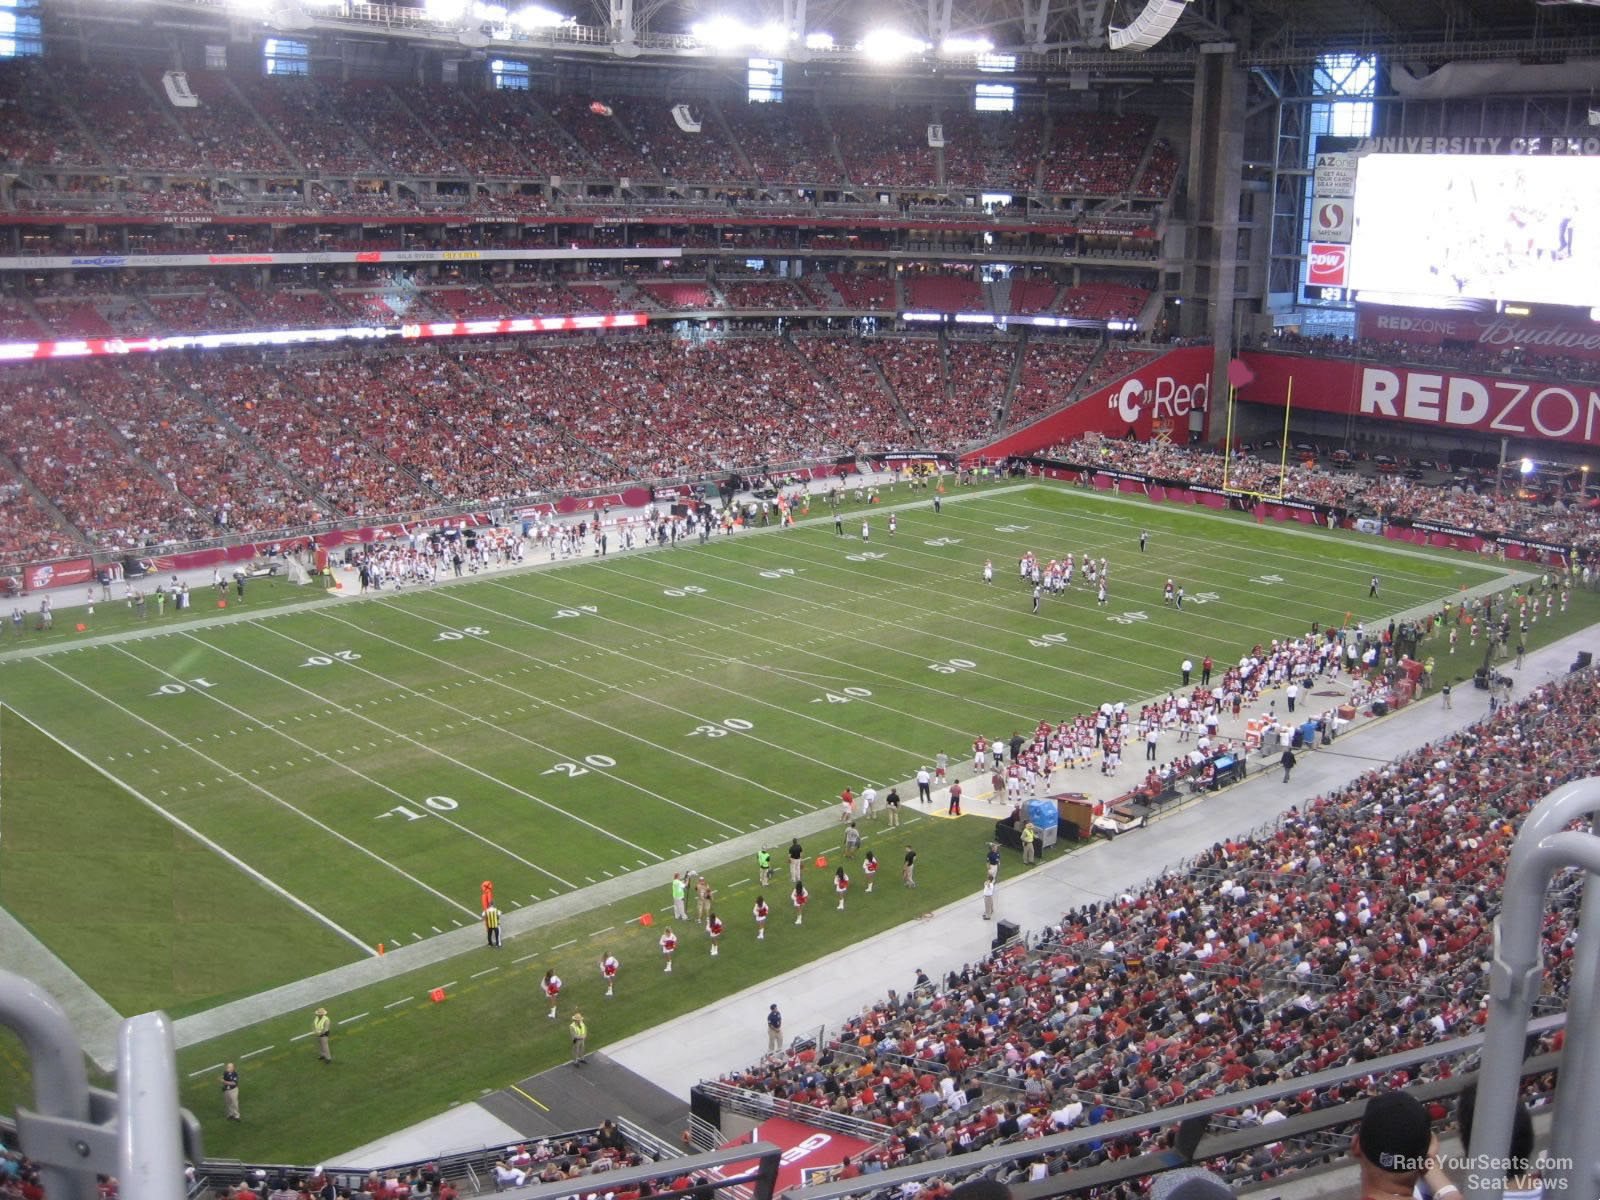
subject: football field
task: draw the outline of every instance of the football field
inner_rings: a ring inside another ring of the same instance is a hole
[[[886,504],[846,513],[842,537],[824,512],[794,529],[765,531],[292,609],[225,624],[195,620],[146,636],[1,661],[0,902],[119,1011],[189,1011],[477,922],[479,882],[492,878],[503,910],[525,908],[835,804],[841,787],[904,781],[942,750],[959,762],[976,734],[999,738],[1113,699],[1135,701],[1176,687],[1181,659],[1232,661],[1257,641],[1440,602],[1503,573],[1493,562],[1042,485],[1001,485],[949,497],[936,515],[928,492],[886,494]],[[1081,581],[1034,616],[1016,562],[1024,550],[1109,560],[1110,600],[1103,608]],[[1188,591],[1182,612],[1161,602],[1168,577]]]
[[[116,847],[116,812],[158,814],[253,886],[255,915],[317,964],[421,939],[478,920],[478,882],[493,878],[503,909],[521,908],[831,804],[842,786],[905,780],[941,749],[959,760],[974,734],[996,737],[1112,699],[1134,700],[1175,687],[1182,658],[1235,658],[1257,640],[1434,602],[1493,577],[1491,565],[1140,505],[1044,487],[1016,487],[952,499],[937,516],[923,499],[900,510],[892,537],[884,509],[847,515],[843,538],[831,521],[493,577],[4,663],[0,675],[2,700],[94,775],[110,806],[96,805],[99,837]],[[1103,609],[1081,581],[1034,616],[1016,564],[1023,550],[1109,559],[1112,595]],[[86,925],[59,896],[30,898],[7,885],[6,906],[26,921]],[[93,870],[72,888],[101,916],[124,885]],[[185,1007],[212,997],[175,986],[174,994],[120,999]],[[120,991],[66,946],[58,951],[108,996]],[[1181,613],[1161,603],[1168,576],[1188,590]],[[27,820],[28,797],[6,794],[11,825]],[[985,559],[995,562],[995,585],[980,582]],[[1370,575],[1382,576],[1381,597],[1367,597]],[[1151,528],[1150,550],[1139,553],[1140,529]]]

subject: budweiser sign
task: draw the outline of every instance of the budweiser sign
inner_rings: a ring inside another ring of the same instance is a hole
[[[1332,287],[1343,288],[1347,285],[1349,246],[1323,242],[1314,242],[1309,246],[1307,284],[1314,287]]]
[[[1503,352],[1525,347],[1590,359],[1600,359],[1600,324],[1561,319],[1541,318],[1515,319],[1491,312],[1463,312],[1362,306],[1357,317],[1360,337],[1382,341],[1401,341],[1421,345],[1438,345],[1445,342],[1474,344],[1487,350]]]

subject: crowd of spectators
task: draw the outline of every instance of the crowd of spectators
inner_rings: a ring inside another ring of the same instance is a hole
[[[1050,447],[1042,453],[1067,461],[1218,487],[1224,484],[1236,489],[1285,496],[1384,520],[1404,518],[1440,523],[1486,535],[1507,534],[1587,548],[1600,548],[1600,512],[1577,499],[1541,503],[1458,482],[1428,487],[1391,474],[1322,469],[1315,457],[1299,452],[1290,456],[1285,469],[1281,450],[1275,446],[1254,455],[1239,448],[1229,460],[1213,448],[1096,437]]]
[[[1555,353],[1533,346],[1486,347],[1476,343],[1452,342],[1431,345],[1399,339],[1355,338],[1336,335],[1315,335],[1284,329],[1257,343],[1264,349],[1382,362],[1394,362],[1449,368],[1491,374],[1521,374],[1555,378],[1565,382],[1600,383],[1600,359]]]
[[[376,172],[376,157],[346,121],[333,91],[307,78],[279,75],[252,79],[247,76],[234,78],[233,84],[288,148],[299,165],[314,176]]]
[[[710,183],[747,178],[748,174],[734,147],[726,138],[712,108],[701,102],[688,102],[691,114],[700,121],[700,133],[687,133],[679,127],[668,106],[658,101],[630,102],[612,104],[617,118],[627,125],[642,156],[656,165],[658,177],[684,182]]]
[[[1132,191],[1136,171],[1153,132],[1154,120],[1146,115],[1105,116],[1079,113],[1064,113],[1053,116],[1048,156],[1045,160],[1043,187],[1044,192],[1089,195],[1121,195]]]
[[[1041,117],[1011,113],[963,113],[944,113],[942,120],[945,143],[943,149],[945,184],[952,187],[979,187],[1010,192],[1030,193],[1035,190],[1035,176],[1042,153],[1044,123]]]
[[[312,328],[338,326],[346,322],[347,314],[338,309],[327,295],[316,289],[275,288],[268,290],[243,289],[238,294],[242,303],[255,314],[260,326],[267,328]]]
[[[155,317],[151,329],[166,333],[184,333],[247,329],[257,327],[261,318],[228,290],[213,283],[199,289],[176,292],[148,292],[143,299]]]
[[[258,116],[232,93],[224,77],[210,72],[193,72],[186,75],[188,86],[200,103],[196,108],[184,108],[171,105],[164,94],[160,69],[150,69],[142,73],[148,89],[141,115],[146,122],[161,123],[169,116],[179,124],[195,147],[198,163],[215,170],[234,172],[281,172],[289,165],[287,156]]]
[[[718,284],[727,308],[734,309],[790,311],[814,307],[816,302],[795,284],[785,280],[719,280]]]
[[[1070,911],[1032,948],[1015,944],[936,983],[924,976],[903,996],[893,992],[847,1024],[833,1044],[769,1059],[725,1081],[789,1101],[881,1122],[887,1138],[862,1169],[934,1162],[1000,1142],[1022,1143],[1052,1133],[1298,1077],[1476,1032],[1484,1022],[1490,931],[1510,842],[1528,808],[1557,785],[1600,769],[1600,685],[1589,671],[1535,689],[1528,698],[1306,804],[1251,836],[1219,841],[1189,864],[1106,901]],[[1233,1124],[1268,1124],[1464,1066],[1434,1060],[1412,1070],[1329,1089],[1308,1089],[1268,1107],[1234,1111]],[[1285,1139],[1241,1157],[1206,1164],[1235,1183],[1278,1177],[1343,1147]],[[1545,923],[1545,1000],[1560,1007],[1566,994],[1581,888],[1567,885]],[[1019,1157],[1016,1181],[1164,1148],[1154,1134],[1084,1144],[1064,1155]]]
[[[882,381],[864,351],[861,342],[847,338],[799,336],[793,342],[799,356],[818,378],[802,406],[813,421],[824,427],[835,444],[863,449],[890,449],[906,443],[906,429]]]
[[[600,115],[590,110],[590,101],[576,96],[539,98],[556,127],[571,136],[594,165],[581,174],[611,178],[628,178],[637,181],[658,179],[660,173],[632,139],[627,128],[614,116]]]
[[[1168,145],[1151,142],[1151,118],[1078,113],[1046,118],[1028,114],[948,112],[922,105],[809,108],[793,105],[688,103],[702,130],[690,135],[677,127],[668,102],[608,98],[609,115],[591,111],[590,97],[496,89],[478,94],[440,85],[282,76],[224,78],[205,72],[188,73],[199,107],[175,107],[166,101],[159,68],[122,64],[64,76],[34,66],[8,63],[0,74],[0,111],[13,116],[0,131],[0,160],[50,166],[113,166],[165,172],[304,172],[329,175],[621,178],[642,182],[754,182],[807,187],[841,185],[929,189],[950,186],[1020,193],[1034,191],[1043,164],[1045,189],[1101,196],[1133,191],[1137,167],[1151,148],[1136,194],[1158,200],[1169,192],[1177,158]],[[943,149],[928,146],[928,126],[944,126]],[[375,207],[384,196],[346,197]]]
[[[670,311],[703,311],[719,307],[708,285],[702,282],[680,281],[659,281],[639,284],[637,289],[648,301],[657,307]]]
[[[0,161],[30,166],[94,165],[100,158],[63,103],[57,80],[36,59],[19,57],[10,61],[0,73]]]
[[[539,340],[332,356],[324,360],[254,360],[240,352],[102,365],[87,361],[24,374],[4,407],[12,462],[82,535],[77,547],[120,548],[227,532],[268,531],[307,521],[363,517],[650,479],[700,476],[726,469],[876,450],[965,446],[984,436],[1000,416],[1017,425],[1132,369],[1156,352],[1137,346],[1039,337],[1019,341],[800,333],[689,341],[640,333],[555,342]],[[1433,487],[1363,469],[1326,470],[1298,451],[1283,472],[1277,448],[1237,454],[1227,468],[1231,487],[1328,505],[1358,516],[1436,521],[1471,531],[1600,546],[1600,512],[1571,500],[1541,501],[1462,480]],[[580,310],[590,288],[621,303],[617,290],[591,283],[416,289],[392,280],[388,288],[356,287],[336,293],[349,302],[380,306],[389,321],[408,315]],[[1215,450],[1097,438],[1047,450],[1060,458],[1213,486],[1222,484],[1224,461]],[[74,548],[70,534],[21,487],[8,495],[0,542],[11,559]],[[30,301],[42,324],[92,337],[112,329],[101,307],[144,303],[100,288],[107,280],[86,277],[87,298]],[[271,292],[285,326],[349,319],[317,292]],[[259,318],[265,302],[249,291],[232,301]],[[215,324],[205,295],[169,301],[208,305],[192,324]],[[724,285],[734,297],[770,281],[738,279]],[[16,324],[35,319],[25,305],[0,314]],[[1009,410],[1001,412],[1013,369],[1018,383]],[[120,331],[138,325],[133,314],[114,322]]]
[[[991,311],[985,284],[975,279],[942,273],[908,274],[903,279],[907,307],[910,311],[947,313]]]
[[[829,272],[825,276],[827,283],[838,296],[846,309],[878,311],[889,313],[897,312],[896,281],[890,277],[859,273]]]
[[[1067,315],[1105,321],[1115,320],[1128,321],[1136,320],[1151,295],[1148,288],[1106,281],[1082,282],[1065,289],[1058,304],[1058,310]]]
[[[945,343],[946,361],[950,387],[950,402],[943,415],[951,435],[969,439],[995,426],[1004,409],[1006,397],[1018,351],[1018,343],[1013,340],[978,340],[950,339]]]
[[[1009,287],[1009,313],[1025,315],[1051,312],[1055,310],[1057,297],[1061,290],[1058,284],[1046,278],[1012,278]]]
[[[211,519],[181,492],[128,452],[120,437],[88,409],[84,383],[94,375],[79,370],[84,364],[68,364],[45,375],[9,379],[0,403],[0,448],[29,480],[98,550],[121,550],[170,541],[185,541],[208,535]]]
[[[1147,199],[1165,199],[1170,195],[1175,181],[1179,163],[1176,150],[1166,138],[1158,137],[1153,141],[1145,167],[1135,188],[1135,195]]]
[[[842,117],[834,123],[838,147],[845,164],[847,177],[851,182],[869,186],[929,188],[937,185],[937,166],[933,149],[928,145],[927,129],[932,115],[927,108],[913,109],[879,106],[869,116],[860,113],[860,119]]]
[[[1043,415],[1065,403],[1074,392],[1084,371],[1098,348],[1098,342],[1044,339],[1035,336],[1027,343],[1017,384],[1007,416],[1008,424],[1019,424]]]
[[[784,104],[750,103],[742,106],[728,106],[722,113],[737,143],[742,149],[757,180],[768,184],[830,185],[842,182],[844,177],[841,165],[834,151],[827,123],[816,111]]]
[[[176,381],[219,411],[293,475],[304,481],[330,510],[342,516],[365,517],[416,511],[441,503],[437,494],[361,437],[358,425],[369,407],[381,398],[364,393],[348,363],[334,360],[301,364],[275,362],[269,365],[237,357],[223,361],[191,360],[174,363],[168,367]]]
[[[925,415],[932,421],[936,420],[946,401],[941,346],[935,338],[880,338],[866,341],[862,348],[887,380],[899,407],[919,435],[924,428],[921,418]]]
[[[83,404],[96,418],[120,434],[131,456],[192,502],[197,513],[209,514],[211,525],[222,534],[238,529],[281,529],[327,519],[328,514],[278,468],[235,437],[214,412],[171,383],[155,361],[135,360],[110,366],[99,362],[72,365],[70,378]]]

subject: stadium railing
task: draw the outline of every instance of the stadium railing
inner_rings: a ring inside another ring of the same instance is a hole
[[[500,1194],[510,1200],[564,1200],[632,1191],[637,1184],[648,1182],[652,1185],[652,1200],[677,1200],[693,1196],[694,1200],[708,1200],[720,1193],[747,1196],[752,1200],[771,1200],[776,1188],[782,1149],[768,1142],[753,1142],[687,1158],[668,1160],[665,1165],[653,1164],[605,1172],[593,1186],[586,1187],[582,1179],[504,1189]],[[676,1189],[661,1185],[662,1180],[674,1180],[687,1175],[693,1180],[690,1187]]]
[[[1600,776],[1571,781],[1547,796],[1528,814],[1512,847],[1499,912],[1493,925],[1493,956],[1489,985],[1489,1016],[1481,1058],[1485,1087],[1480,1091],[1468,1157],[1479,1162],[1505,1161],[1509,1152],[1517,1092],[1510,1082],[1522,1057],[1529,1014],[1540,994],[1543,972],[1541,928],[1547,909],[1547,893],[1557,873],[1573,867],[1583,873],[1585,888],[1569,987],[1565,1052],[1572,1060],[1570,1069],[1562,1071],[1557,1085],[1548,1170],[1543,1174],[1547,1194],[1595,1194],[1600,1185],[1600,1124],[1593,1118],[1600,1100],[1600,1046],[1595,1005],[1600,1001]],[[1490,1172],[1479,1171],[1467,1180],[1466,1200],[1490,1200],[1496,1193]],[[1586,823],[1586,832],[1571,828],[1578,820]]]
[[[819,1128],[854,1137],[873,1144],[881,1143],[891,1131],[883,1124],[805,1104],[800,1104],[762,1092],[737,1087],[718,1081],[704,1081],[691,1088],[692,1103],[713,1104],[721,1111],[757,1118],[780,1116]]]

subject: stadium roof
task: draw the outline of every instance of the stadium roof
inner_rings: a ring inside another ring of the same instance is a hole
[[[900,63],[900,70],[982,68],[984,51],[972,42],[990,43],[994,53],[1017,54],[1017,70],[1053,72],[1140,69],[1148,73],[1188,71],[1195,51],[1209,43],[1234,45],[1255,65],[1309,64],[1328,51],[1369,52],[1435,65],[1455,59],[1515,59],[1544,62],[1600,55],[1600,0],[1191,0],[1170,36],[1148,54],[1106,50],[1107,27],[1128,25],[1148,0],[539,0],[403,0],[393,3],[332,0],[44,0],[47,12],[81,30],[103,23],[127,25],[130,13],[142,9],[182,10],[182,24],[218,31],[257,21],[264,32],[384,37],[507,53],[565,52],[692,64],[695,59],[735,61],[746,55],[847,63],[860,57],[854,47],[869,30],[889,28],[903,34],[914,48]],[[718,17],[752,32],[751,41],[719,44],[695,33],[697,25]],[[563,21],[538,27],[517,20],[532,7]],[[806,34],[830,33],[836,48],[806,45]]]

